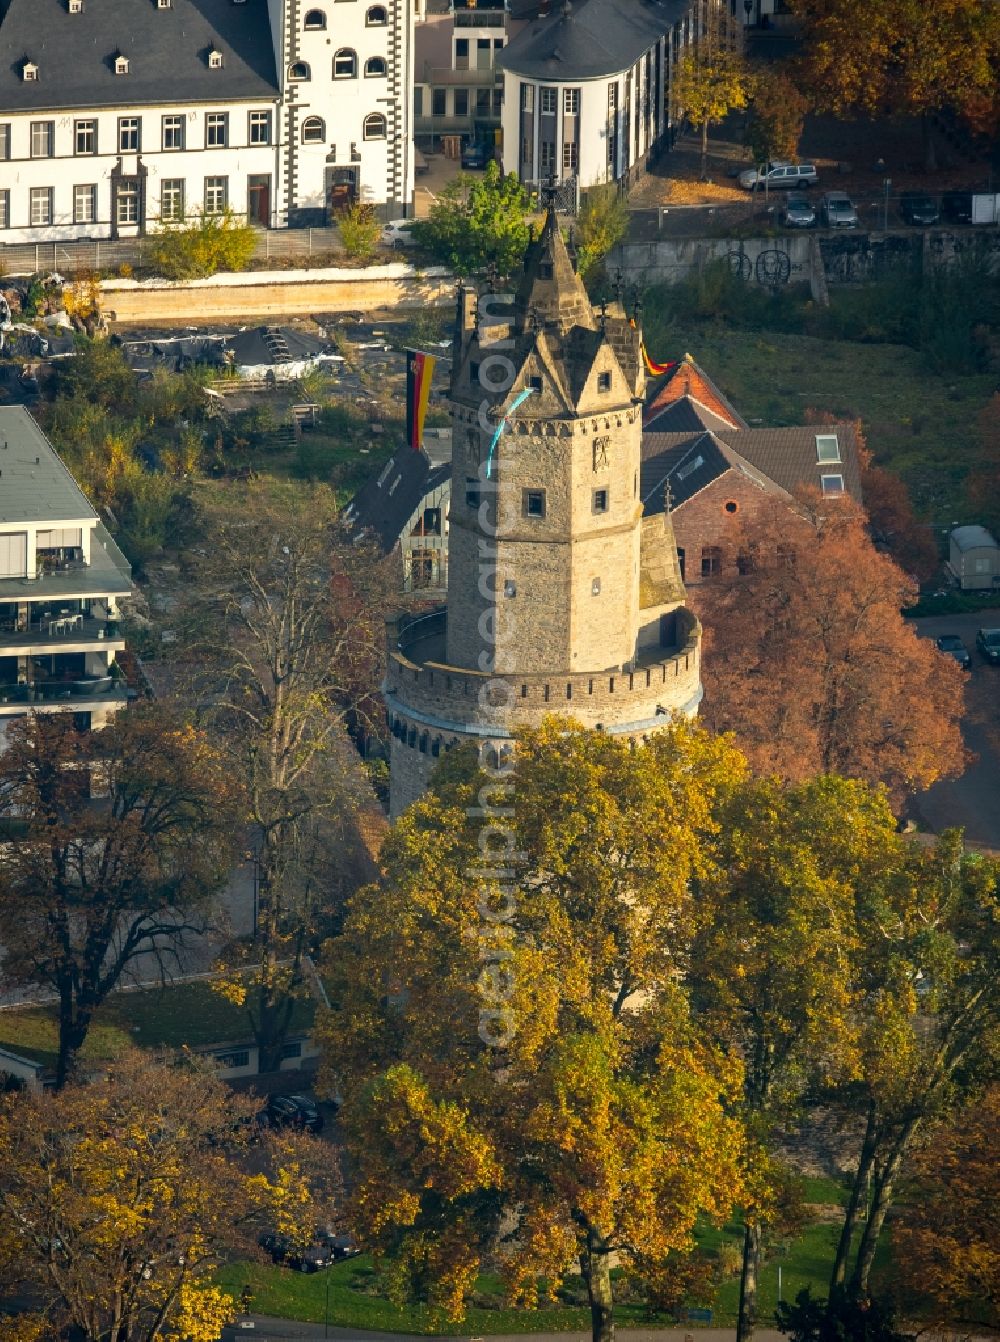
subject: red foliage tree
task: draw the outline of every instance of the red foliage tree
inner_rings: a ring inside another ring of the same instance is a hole
[[[699,589],[698,602],[706,626],[703,717],[715,731],[732,731],[756,769],[797,781],[818,773],[834,773],[885,784],[897,804],[906,794],[962,772],[965,757],[960,730],[965,673],[917,634],[900,613],[915,597],[915,583],[887,556],[876,551],[867,532],[865,512],[848,498],[822,499],[816,493],[802,496],[798,510],[770,500],[751,519],[733,518],[719,578]]]

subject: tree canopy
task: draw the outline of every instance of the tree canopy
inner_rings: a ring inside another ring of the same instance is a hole
[[[482,176],[461,175],[443,187],[432,207],[428,218],[414,222],[411,231],[413,238],[438,261],[463,276],[495,266],[500,275],[509,276],[520,268],[529,239],[528,196],[515,174],[504,175],[496,163],[491,160]]]

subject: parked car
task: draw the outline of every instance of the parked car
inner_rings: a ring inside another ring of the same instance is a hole
[[[492,145],[483,140],[472,140],[463,145],[461,156],[461,168],[466,169],[484,169],[494,156]]]
[[[782,221],[787,228],[810,228],[815,226],[817,222],[816,211],[808,197],[803,194],[796,193],[788,195],[782,214]]]
[[[799,189],[811,187],[817,183],[818,177],[815,165],[810,163],[792,164],[791,162],[775,160],[754,168],[741,172],[738,177],[739,185],[747,190],[760,189]]]
[[[277,1232],[266,1232],[259,1237],[258,1242],[261,1248],[270,1255],[273,1263],[285,1265],[292,1269],[305,1273],[312,1273],[330,1266],[337,1258],[331,1246],[319,1240],[305,1247],[297,1246],[287,1237]]]
[[[968,191],[953,190],[945,193],[942,198],[942,211],[943,217],[953,223],[972,224],[972,193]]]
[[[350,1235],[337,1234],[328,1230],[318,1230],[315,1239],[316,1244],[326,1246],[331,1251],[334,1261],[339,1261],[356,1256],[361,1252]]]
[[[971,657],[961,638],[957,635],[951,634],[946,634],[936,638],[936,646],[942,652],[954,658],[964,668],[969,669],[971,665]]]
[[[827,192],[823,198],[821,208],[822,219],[828,228],[856,228],[858,224],[858,215],[854,205],[845,192]]]
[[[384,246],[399,248],[416,245],[410,231],[414,221],[410,219],[399,219],[390,221],[382,229],[382,242]]]
[[[900,215],[907,224],[918,226],[930,226],[938,222],[940,215],[938,207],[933,198],[925,193],[917,191],[904,191],[900,200]]]
[[[274,1127],[289,1127],[316,1133],[322,1130],[324,1123],[323,1116],[314,1100],[301,1094],[282,1095],[276,1094],[268,1097],[265,1111],[267,1122]]]
[[[977,631],[976,643],[979,650],[986,661],[994,665],[1000,664],[1000,628],[981,628]]]

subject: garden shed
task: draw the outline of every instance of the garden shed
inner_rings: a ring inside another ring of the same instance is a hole
[[[985,527],[978,525],[967,525],[954,528],[950,536],[949,566],[962,590],[980,590],[1000,587],[1000,546],[992,534]]]

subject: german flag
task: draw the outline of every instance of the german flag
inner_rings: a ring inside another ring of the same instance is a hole
[[[678,365],[679,361],[659,362],[653,360],[650,356],[644,344],[642,344],[641,349],[647,373],[651,376],[659,376],[669,371]]]
[[[416,350],[407,350],[407,439],[409,446],[418,451],[422,445],[423,431],[436,357]]]

